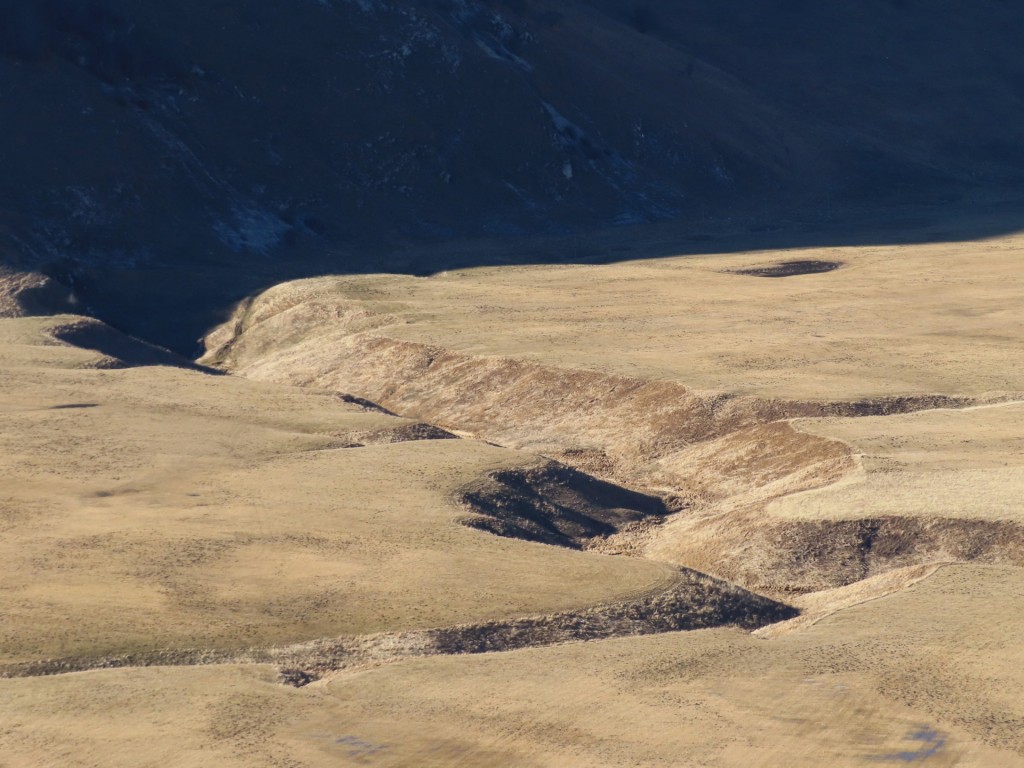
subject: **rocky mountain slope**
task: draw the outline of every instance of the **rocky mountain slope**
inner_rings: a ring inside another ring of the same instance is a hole
[[[566,247],[540,257],[517,246],[520,237],[582,235],[609,227],[676,221],[675,240],[714,227],[772,229],[794,220],[834,221],[854,209],[970,200],[974,194],[1013,195],[1024,175],[1024,8],[995,0],[973,4],[876,0],[855,4],[600,0],[299,0],[289,3],[184,0],[166,5],[121,0],[6,0],[0,4],[0,260],[10,268],[40,270],[74,294],[77,305],[126,330],[187,352],[227,304],[262,286],[295,276],[356,271],[427,272],[456,263],[582,257]],[[499,249],[471,248],[460,255],[423,245],[500,240]]]

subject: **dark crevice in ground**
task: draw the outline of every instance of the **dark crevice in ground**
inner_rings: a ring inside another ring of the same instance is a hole
[[[89,318],[82,318],[54,328],[50,333],[53,338],[74,346],[99,352],[111,359],[110,367],[130,367],[163,366],[180,368],[217,376],[226,375],[225,372],[196,363],[171,351],[120,332],[102,322]]]
[[[680,569],[670,587],[621,602],[572,611],[448,627],[326,639],[282,648],[249,649],[238,651],[196,650],[166,650],[114,656],[52,659],[1,666],[0,678],[45,676],[90,670],[153,666],[185,666],[250,663],[279,665],[283,682],[301,687],[329,672],[417,657],[498,652],[566,643],[728,626],[751,630],[799,616],[798,609],[689,569]]]
[[[460,490],[456,499],[472,511],[472,515],[461,520],[462,524],[501,536],[583,550],[591,539],[612,535],[628,525],[650,520],[661,520],[673,511],[662,498],[637,492],[593,477],[570,467],[552,461],[537,467],[496,471]]]
[[[678,555],[684,563],[758,592],[779,595],[801,594],[844,586],[899,568],[932,563],[965,562],[1024,565],[1024,526],[1009,520],[966,519],[950,517],[881,516],[842,520],[792,520],[775,518],[759,509],[743,513],[731,508],[700,520],[700,509],[689,511],[699,517],[692,522],[692,538],[683,534]],[[594,549],[610,554],[641,556],[652,528],[686,507],[679,498],[651,496],[598,479],[552,460],[532,468],[496,471],[460,490],[455,498],[473,513],[459,522],[496,535],[576,549]],[[697,543],[688,552],[687,537]]]
[[[714,549],[718,554],[712,572],[755,590],[776,594],[806,593],[848,585],[895,569],[932,563],[970,562],[1024,566],[1024,527],[1013,521],[936,517],[926,518],[887,516],[848,520],[733,520],[714,522]]]
[[[337,447],[344,448],[360,448],[372,445],[385,445],[406,442],[460,439],[456,435],[433,425],[417,422],[395,427],[371,430],[348,432],[338,436],[346,440],[347,444]]]
[[[390,416],[397,416],[399,415],[370,400],[347,393],[339,393],[337,396],[339,400],[345,403],[356,405],[365,411],[378,413]]]
[[[824,273],[836,270],[842,266],[841,262],[814,260],[792,260],[764,266],[733,270],[733,274],[771,278],[788,277],[802,275]]]

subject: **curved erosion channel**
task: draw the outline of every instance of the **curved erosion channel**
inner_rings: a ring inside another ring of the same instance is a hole
[[[250,648],[241,650],[175,649],[107,656],[55,658],[0,666],[0,678],[46,676],[101,669],[153,666],[188,666],[218,664],[273,664],[279,667],[282,683],[302,687],[329,672],[382,664],[413,657],[498,652],[573,642],[730,626],[750,631],[798,617],[801,612],[789,605],[682,566],[660,584],[624,600],[571,611],[435,628],[322,639],[280,647]],[[635,527],[660,523],[672,510],[660,497],[636,492],[593,477],[557,462],[544,460],[534,466],[493,472],[463,487],[452,500],[468,512],[457,522],[499,535],[581,550]],[[451,433],[422,424],[413,424],[401,429],[364,434],[351,448],[373,443],[455,438]],[[376,408],[371,402],[359,401],[365,408]]]
[[[20,677],[134,666],[262,663],[278,665],[284,683],[302,686],[329,672],[414,657],[502,651],[579,641],[726,626],[752,631],[800,616],[788,597],[845,589],[893,573],[886,591],[901,588],[895,570],[965,560],[1024,564],[1024,529],[1013,521],[879,516],[853,520],[793,520],[767,515],[770,500],[833,484],[859,468],[850,445],[797,430],[790,421],[799,417],[892,415],[939,408],[957,409],[1009,400],[927,395],[832,402],[785,401],[690,390],[674,382],[644,380],[591,371],[559,369],[507,358],[483,358],[367,332],[343,333],[329,340],[334,352],[328,359],[306,358],[302,340],[283,348],[246,337],[253,310],[251,303],[202,362],[251,378],[352,393],[346,401],[417,420],[403,429],[353,435],[350,447],[409,440],[450,439],[466,434],[548,457],[525,468],[493,472],[462,488],[454,500],[465,512],[458,522],[489,533],[548,545],[661,560],[676,567],[672,581],[626,600],[579,610],[444,627],[321,639],[287,646],[230,650],[178,649],[109,656],[50,659],[1,666],[0,677]]]
[[[364,309],[330,309],[331,326],[321,327],[326,309],[318,305],[277,308],[270,299],[264,308],[259,298],[240,307],[236,316],[210,334],[202,363],[249,378],[352,393],[396,414],[506,446],[539,452],[582,470],[632,487],[669,489],[683,485],[659,470],[655,463],[689,447],[763,425],[795,418],[883,416],[940,408],[957,409],[1015,399],[1009,395],[981,399],[940,394],[903,395],[856,400],[818,401],[785,400],[692,389],[673,381],[644,379],[591,370],[562,368],[506,357],[478,356],[437,346],[387,337],[379,326],[392,323],[387,317],[368,315]]]
[[[569,612],[439,628],[326,639],[284,647],[248,649],[241,651],[173,650],[115,656],[53,659],[0,666],[0,677],[31,677],[101,669],[147,666],[260,663],[279,665],[283,682],[297,686],[308,684],[327,672],[433,655],[486,653],[598,639],[727,626],[753,630],[798,616],[799,610],[689,569],[680,569],[670,585],[660,591],[625,601]]]
[[[650,380],[591,370],[560,368],[512,358],[479,356],[386,335],[395,318],[374,314],[357,304],[296,304],[272,291],[241,306],[235,317],[210,334],[204,362],[249,378],[354,393],[403,416],[513,448],[528,450],[599,478],[660,496],[665,508],[628,520],[592,520],[587,531],[558,507],[559,481],[531,488],[529,478],[491,477],[491,489],[470,489],[463,497],[473,512],[466,524],[498,534],[564,546],[643,556],[697,569],[777,597],[840,587],[897,568],[926,563],[973,560],[1024,565],[1024,530],[1017,522],[937,515],[921,518],[866,513],[855,520],[808,520],[775,518],[765,510],[771,500],[832,485],[861,468],[853,448],[842,441],[798,430],[791,422],[802,418],[891,416],[938,409],[958,410],[1019,401],[1020,394],[1004,393],[987,397],[922,394],[833,401],[785,400],[690,389],[674,381]]]

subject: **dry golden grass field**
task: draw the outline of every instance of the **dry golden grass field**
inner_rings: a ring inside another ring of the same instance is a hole
[[[0,766],[705,766],[1024,766],[1024,235],[980,241],[739,253],[596,265],[483,268],[420,278],[385,275],[321,278],[279,285],[245,302],[206,338],[207,354],[194,364],[79,315],[40,315],[49,288],[42,277],[0,275]]]

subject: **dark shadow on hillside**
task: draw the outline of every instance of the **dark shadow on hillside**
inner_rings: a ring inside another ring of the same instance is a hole
[[[277,282],[312,275],[387,271],[424,275],[456,267],[559,262],[587,263],[740,250],[921,242],[986,237],[1024,228],[1024,4],[978,0],[967,15],[959,2],[755,3],[748,0],[417,0],[358,0],[138,3],[133,0],[0,0],[0,265],[43,272],[71,291],[85,310],[130,334],[191,356],[198,337],[238,299]]]
[[[789,267],[785,255],[802,264],[799,253],[778,254],[789,249],[903,245],[981,240],[1024,230],[1024,201],[1008,196],[990,201],[929,206],[893,206],[879,211],[859,210],[820,219],[726,222],[663,222],[625,227],[583,229],[571,235],[544,235],[495,238],[470,237],[443,241],[402,241],[387,243],[365,243],[355,250],[304,250],[281,263],[257,257],[238,264],[150,265],[140,269],[103,268],[65,259],[51,274],[74,270],[65,282],[91,314],[126,333],[192,358],[202,353],[197,341],[207,330],[223,321],[237,302],[283,281],[327,275],[386,273],[408,274],[425,278],[447,270],[478,267],[568,263],[601,264],[679,256],[766,251],[766,268],[751,271],[751,276],[770,277],[829,271],[835,267],[802,269]],[[18,267],[25,262],[15,257],[8,260]]]
[[[110,359],[109,367],[127,368],[155,366],[161,366],[181,368],[211,375],[225,375],[221,371],[198,364],[171,351],[126,335],[103,323],[90,318],[81,318],[52,329],[50,333],[55,339],[80,348],[94,350]],[[71,405],[62,408],[87,406]]]

